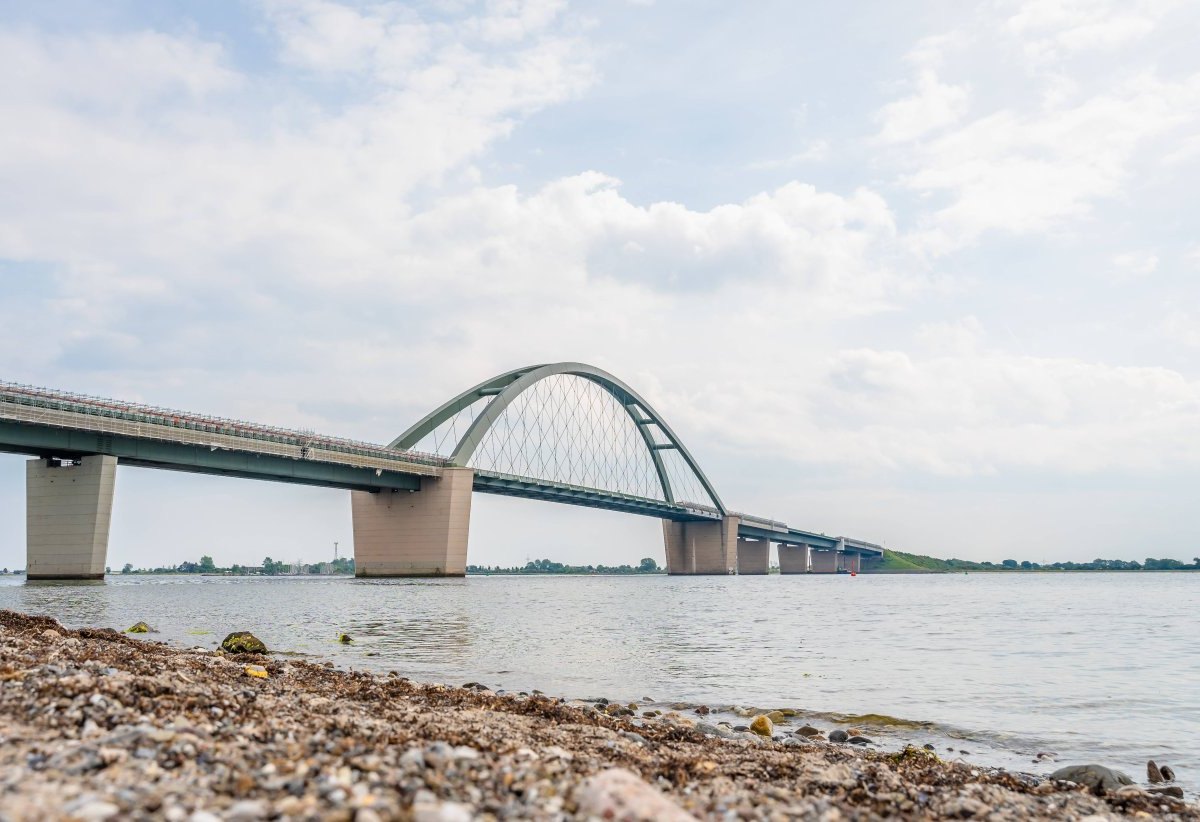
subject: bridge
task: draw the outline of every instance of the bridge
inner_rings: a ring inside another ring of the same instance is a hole
[[[386,445],[15,384],[0,381],[0,451],[27,454],[27,575],[29,579],[91,579],[104,577],[117,464],[346,489],[350,491],[356,572],[360,577],[460,576],[465,573],[472,492],[481,492],[619,511],[662,519],[668,574],[768,574],[771,543],[777,544],[781,574],[859,571],[863,558],[882,557],[882,547],[864,541],[801,530],[775,520],[729,510],[682,441],[647,401],[613,375],[580,362],[530,366],[498,375],[450,399]]]

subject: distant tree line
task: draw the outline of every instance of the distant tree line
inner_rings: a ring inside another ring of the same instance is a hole
[[[664,572],[653,558],[643,558],[637,566],[625,564],[616,566],[596,565],[568,565],[546,559],[533,560],[522,566],[511,567],[467,565],[467,574],[478,575],[501,574],[562,574],[567,575],[608,574],[652,574]]]
[[[1040,563],[1007,559],[997,563],[987,561],[981,562],[951,558],[945,559],[906,553],[885,549],[883,557],[879,559],[864,560],[863,569],[868,572],[873,570],[894,571],[938,571],[947,572],[970,571],[1098,571],[1184,570],[1200,571],[1200,557],[1193,558],[1192,565],[1178,560],[1147,558],[1143,561],[1096,559],[1089,562],[1066,562]]]
[[[268,556],[257,566],[235,564],[228,567],[217,567],[211,556],[203,555],[198,562],[184,561],[177,565],[135,569],[131,563],[126,563],[120,572],[124,574],[208,574],[242,576],[251,575],[268,576],[291,575],[353,575],[355,570],[353,558],[339,558],[326,563],[293,563],[274,560]]]
[[[963,563],[967,565],[979,565],[978,570],[1022,570],[1026,571],[1037,570],[1126,571],[1149,570],[1200,570],[1200,558],[1194,558],[1192,564],[1187,564],[1181,561],[1167,558],[1161,559],[1147,558],[1141,563],[1135,560],[1114,560],[1098,558],[1089,562],[1058,562],[1043,564],[1027,561],[1018,562],[1012,559],[1006,559],[997,565],[991,562],[975,563]],[[948,560],[952,563],[961,561]]]

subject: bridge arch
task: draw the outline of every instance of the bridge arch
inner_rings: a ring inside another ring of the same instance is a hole
[[[500,374],[473,387],[451,399],[417,422],[389,444],[390,448],[411,449],[445,423],[487,397],[491,398],[456,442],[448,458],[452,465],[466,467],[485,438],[513,403],[537,384],[552,377],[563,376],[577,377],[596,385],[620,405],[636,429],[653,465],[663,498],[669,505],[684,502],[677,500],[663,452],[675,451],[710,499],[712,507],[723,517],[727,512],[718,494],[690,452],[671,428],[646,400],[629,386],[608,372],[583,363],[564,362],[529,366]]]

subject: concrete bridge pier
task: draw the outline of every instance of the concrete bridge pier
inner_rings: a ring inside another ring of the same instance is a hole
[[[440,478],[422,477],[420,491],[382,490],[378,492],[351,491],[356,577],[465,576],[473,478],[474,471],[469,468],[446,468]]]
[[[852,573],[856,574],[860,572],[861,568],[861,555],[856,552],[842,554],[842,568]]]
[[[744,574],[755,575],[764,575],[769,573],[770,540],[751,540],[740,538],[737,541],[737,572],[740,576]]]
[[[57,460],[35,459],[27,461],[26,479],[27,493],[26,523],[27,527],[26,579],[103,579],[104,575],[114,493],[117,458],[110,456],[88,456],[70,465]]]
[[[809,570],[809,547],[805,545],[791,545],[779,544],[779,561],[781,574],[806,574]]]
[[[663,520],[667,572],[671,575],[722,575],[736,573],[738,564],[738,542],[737,531],[740,518],[735,516],[727,516],[719,521],[679,521]]]
[[[836,573],[839,566],[839,552],[835,550],[813,550],[811,557],[812,573]]]

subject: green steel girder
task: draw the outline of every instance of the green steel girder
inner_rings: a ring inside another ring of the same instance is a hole
[[[484,493],[576,505],[677,521],[702,521],[720,519],[718,514],[709,515],[666,502],[549,482],[544,480],[533,480],[476,470],[473,480],[473,490]]]
[[[798,530],[789,528],[783,531],[741,522],[738,527],[738,533],[739,537],[754,539],[769,539],[776,542],[791,544],[804,544],[814,548],[831,549],[836,549],[840,543],[838,538]]]
[[[655,465],[667,506],[673,506],[674,500],[666,469],[649,427],[654,424],[683,458],[722,515],[728,513],[719,496],[691,454],[671,429],[646,401],[626,384],[607,372],[582,363],[569,362],[531,366],[502,374],[476,386],[448,401],[415,424],[390,443],[391,448],[409,449],[447,420],[484,397],[492,397],[457,444],[449,459],[453,465],[466,466],[483,438],[503,412],[521,393],[537,382],[550,376],[563,374],[581,377],[600,386],[621,403],[640,432]]]
[[[118,457],[120,464],[172,470],[356,490],[378,491],[383,489],[420,490],[420,477],[400,472],[357,467],[348,465],[239,451],[105,434],[10,421],[0,421],[0,451],[38,456],[71,458],[98,454]]]

